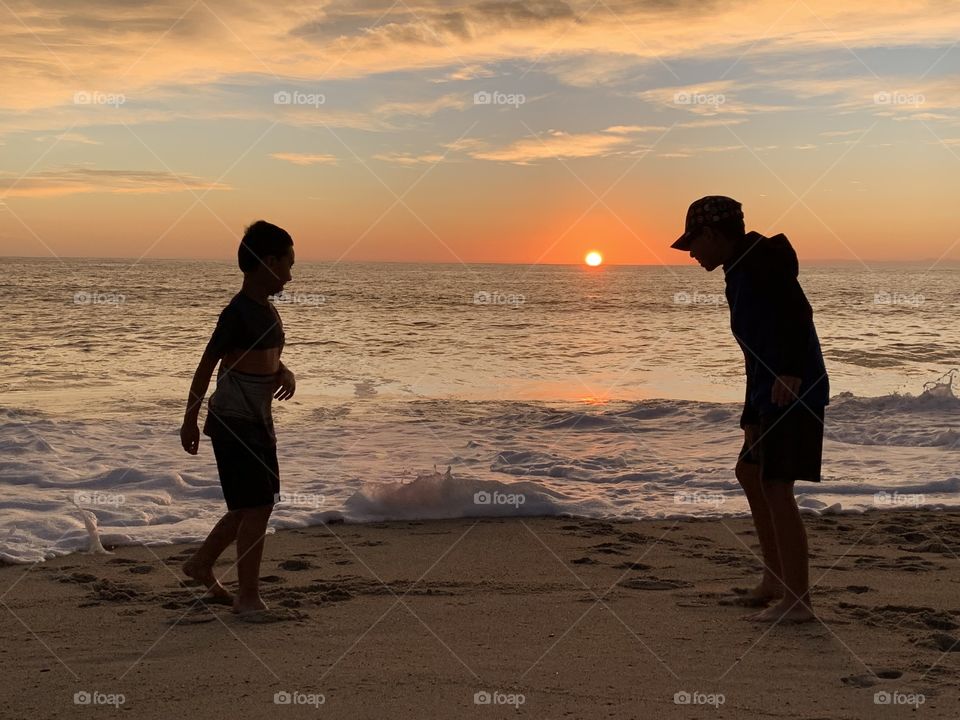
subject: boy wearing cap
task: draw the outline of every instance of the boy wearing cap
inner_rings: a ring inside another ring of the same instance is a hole
[[[798,260],[795,252],[783,233],[769,238],[755,232],[746,233],[740,202],[724,196],[708,196],[695,201],[688,209],[684,234],[671,245],[690,254],[708,273],[723,266],[732,332],[744,354],[746,374],[745,403],[739,426],[744,430],[744,440],[735,474],[746,494],[762,550],[765,569],[760,584],[737,599],[739,604],[762,607],[776,600],[775,604],[747,617],[762,622],[805,622],[815,619],[810,598],[807,536],[794,495],[794,481],[820,482],[824,409],[829,401],[829,384],[811,308],[798,281]]]

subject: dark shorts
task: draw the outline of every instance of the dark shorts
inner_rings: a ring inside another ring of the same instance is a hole
[[[218,434],[211,439],[217,465],[220,481],[227,508],[231,510],[260,507],[275,504],[275,497],[280,493],[279,470],[276,450],[276,446],[265,446],[242,442],[238,438]]]
[[[759,426],[747,426],[751,428],[757,428],[759,436],[752,445],[746,439],[738,457],[742,462],[760,464],[762,481],[790,481],[801,480],[820,483],[824,424],[824,412],[822,408],[808,408],[798,403],[782,413],[761,416]]]

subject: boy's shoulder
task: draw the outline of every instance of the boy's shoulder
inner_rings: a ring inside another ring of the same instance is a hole
[[[744,237],[741,251],[726,274],[731,275],[749,276],[764,283],[777,282],[797,277],[799,272],[799,262],[795,251],[785,234],[781,233],[768,237],[756,232],[750,232]]]

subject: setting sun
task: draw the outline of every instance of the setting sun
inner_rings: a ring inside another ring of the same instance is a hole
[[[591,251],[586,255],[585,260],[586,264],[594,267],[599,266],[603,262],[603,258],[600,253],[595,251]]]

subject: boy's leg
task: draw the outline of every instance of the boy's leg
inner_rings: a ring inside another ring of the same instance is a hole
[[[241,518],[237,534],[237,561],[239,584],[238,596],[234,602],[234,612],[243,613],[267,609],[259,594],[259,573],[268,521],[273,508],[272,504],[260,507],[240,510]]]
[[[809,592],[809,560],[807,534],[794,495],[794,483],[790,481],[772,481],[763,483],[763,489],[772,518],[782,569],[782,576],[786,592],[780,603],[752,616],[753,620],[768,621],[804,622],[815,619]]]
[[[234,511],[228,511],[218,522],[208,535],[204,542],[191,558],[185,562],[182,568],[184,573],[189,577],[203,584],[207,589],[210,597],[232,601],[233,596],[227,589],[223,587],[213,572],[214,564],[221,554],[235,540],[240,522],[240,515]]]
[[[748,602],[755,601],[759,603],[782,597],[784,593],[783,588],[781,562],[770,509],[763,491],[760,475],[760,464],[740,460],[736,467],[736,476],[747,497],[762,553],[764,571],[759,585],[747,594]]]

